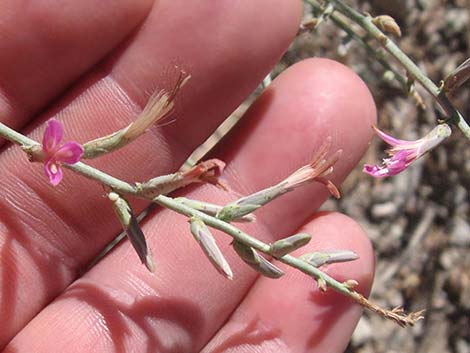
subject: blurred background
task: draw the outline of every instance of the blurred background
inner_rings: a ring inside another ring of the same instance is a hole
[[[376,276],[371,298],[385,308],[401,306],[408,311],[426,310],[425,318],[412,328],[403,328],[368,312],[364,314],[353,336],[347,352],[352,353],[393,352],[408,353],[470,353],[470,142],[455,128],[454,133],[446,142],[406,171],[392,178],[376,180],[361,172],[362,163],[374,163],[383,159],[385,146],[377,137],[372,143],[362,162],[341,187],[343,197],[338,201],[330,199],[322,208],[343,212],[357,220],[364,228],[374,244],[377,258]],[[420,105],[415,97],[408,96],[402,85],[358,43],[327,19],[313,31],[301,33],[267,80],[272,79],[289,66],[308,57],[327,57],[343,63],[360,75],[370,88],[378,109],[379,127],[397,138],[411,140],[421,137],[431,130],[441,116],[432,98],[417,84],[416,89],[422,100]],[[357,9],[375,16],[386,14],[392,16],[401,27],[402,37],[393,39],[436,84],[470,56],[470,0],[445,1],[441,0],[371,0],[367,1],[347,1]],[[236,122],[262,89],[261,86],[214,134],[192,157],[195,161],[216,143]],[[470,83],[468,82],[450,96],[451,100],[465,117],[470,118]],[[311,6],[304,3],[304,23],[315,17]],[[404,74],[403,70],[379,50],[384,57],[398,73]]]

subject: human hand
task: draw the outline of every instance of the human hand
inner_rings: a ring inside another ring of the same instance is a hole
[[[234,281],[227,281],[214,270],[190,234],[185,218],[165,209],[154,213],[141,225],[155,256],[156,270],[152,275],[140,263],[129,242],[123,243],[87,273],[82,272],[121,229],[101,186],[68,171],[59,187],[51,187],[38,164],[29,164],[20,148],[14,146],[1,151],[2,174],[0,189],[0,347],[6,346],[4,352],[145,352],[342,352],[361,313],[361,308],[330,290],[325,294],[319,293],[313,280],[285,266],[286,275],[278,280],[262,278],[239,260],[229,246],[229,237],[216,235],[234,271]],[[163,0],[154,6],[151,0],[116,0],[113,5],[96,0],[64,1],[59,5],[37,0],[28,5],[12,0],[0,4],[0,42],[3,48],[0,60],[0,121],[39,138],[48,119],[54,117],[64,122],[66,136],[81,142],[115,131],[134,119],[154,89],[172,86],[179,71],[175,65],[193,75],[177,98],[177,121],[153,130],[128,147],[92,162],[97,167],[124,180],[138,181],[175,171],[195,147],[251,92],[281,56],[298,30],[301,4],[297,1],[197,1]],[[270,185],[306,163],[327,136],[332,136],[334,148],[345,150],[332,177],[338,185],[355,165],[369,141],[376,110],[367,88],[350,70],[332,61],[313,59],[295,65],[275,80],[232,134],[212,154],[228,163],[224,176],[232,189],[244,195]],[[360,227],[348,217],[334,213],[315,214],[327,195],[320,185],[312,185],[285,196],[257,212],[258,222],[242,226],[251,234],[268,242],[301,230],[313,234],[308,250],[343,248],[355,251],[361,258],[353,263],[332,265],[326,271],[339,279],[357,279],[364,294],[369,290],[373,271],[373,258],[370,244]],[[208,185],[181,191],[187,197],[223,204],[237,197]],[[73,84],[71,90],[57,102],[50,102]],[[146,206],[142,201],[133,203],[138,212]]]

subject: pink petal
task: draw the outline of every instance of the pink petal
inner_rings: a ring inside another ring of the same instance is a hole
[[[44,133],[43,140],[43,150],[47,153],[54,153],[58,147],[62,139],[63,133],[63,128],[61,122],[55,119],[50,119],[47,123],[46,129]]]
[[[72,141],[66,143],[57,150],[54,155],[54,159],[59,162],[71,164],[77,163],[83,155],[84,151],[83,147],[79,143]]]
[[[382,167],[375,165],[371,165],[365,164],[363,168],[363,172],[368,174],[374,177],[379,178],[384,177],[391,176],[387,168]]]
[[[52,158],[45,162],[44,169],[46,175],[49,179],[50,183],[54,186],[58,185],[62,179],[63,175],[63,173],[61,167],[55,160],[55,159]]]
[[[414,161],[417,157],[416,149],[403,149],[405,150],[400,150],[394,153],[391,159],[391,160],[402,161],[406,163],[410,163]]]
[[[387,163],[387,168],[389,172],[389,176],[392,176],[397,174],[401,172],[407,168],[409,164],[406,161],[402,160],[393,160],[389,163]]]
[[[384,177],[393,176],[400,173],[404,170],[409,166],[411,162],[404,159],[398,159],[394,157],[392,158],[384,159],[384,166],[372,165],[365,164],[362,171],[374,177],[379,178]]]
[[[392,136],[388,135],[382,131],[377,128],[378,127],[373,126],[373,128],[375,132],[383,141],[392,146],[399,146],[416,142],[414,141],[408,141],[397,139]]]

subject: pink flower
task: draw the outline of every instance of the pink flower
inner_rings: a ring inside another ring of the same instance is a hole
[[[385,152],[391,157],[383,159],[383,163],[381,166],[377,165],[364,165],[363,171],[371,176],[379,178],[396,175],[406,169],[409,165],[427,152],[431,150],[441,143],[443,140],[451,135],[451,128],[446,124],[439,124],[425,136],[423,138],[413,141],[408,141],[400,140],[386,134],[378,129],[374,126],[373,128],[379,137],[392,147]]]
[[[61,163],[73,164],[77,163],[83,155],[84,151],[83,147],[78,143],[74,141],[67,142],[62,145],[60,145],[63,135],[63,128],[61,122],[55,119],[51,119],[47,122],[47,126],[43,137],[42,148],[42,152],[44,163],[44,170],[46,175],[49,179],[50,183],[55,186],[59,184],[62,179],[63,175],[61,167]]]

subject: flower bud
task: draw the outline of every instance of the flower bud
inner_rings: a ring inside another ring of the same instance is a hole
[[[320,277],[320,278],[317,279],[317,283],[320,291],[322,292],[326,292],[327,290],[327,284],[325,280],[326,279],[324,279]]]
[[[343,282],[343,285],[349,289],[351,289],[351,290],[357,287],[359,283],[356,280],[350,279]]]
[[[299,32],[303,33],[304,32],[314,30],[316,27],[320,22],[318,18],[313,18],[301,23],[300,27]]]
[[[240,205],[236,204],[228,204],[221,209],[217,214],[217,218],[222,220],[228,222],[238,219],[247,215],[251,213],[261,207],[261,205],[247,204]]]
[[[358,259],[358,255],[350,250],[327,250],[329,251],[315,252],[306,254],[301,256],[300,258],[311,265],[315,267],[319,267],[328,264],[352,261]]]
[[[197,200],[194,200],[183,197],[179,197],[174,199],[174,200],[179,202],[186,206],[187,206],[205,213],[212,216],[215,216],[222,211],[223,207],[218,205],[213,204]],[[232,221],[245,223],[246,222],[252,222],[256,221],[256,217],[252,214],[248,214],[242,216],[238,218],[233,219]]]
[[[276,279],[284,275],[283,271],[261,256],[252,248],[242,243],[235,240],[232,244],[233,247],[242,260],[255,270],[263,275],[267,277]]]
[[[233,274],[231,269],[228,263],[217,245],[215,240],[209,229],[201,219],[193,217],[189,219],[190,223],[190,230],[193,235],[210,261],[217,270],[220,273],[230,280],[233,279]]]
[[[450,74],[445,78],[443,86],[444,91],[448,92],[452,91],[456,89],[465,83],[470,77],[470,57],[460,65]]]
[[[295,250],[307,244],[311,240],[311,235],[306,233],[299,233],[277,241],[270,245],[270,254],[278,258],[290,253]]]
[[[401,30],[397,23],[396,23],[395,19],[388,15],[381,15],[372,19],[372,23],[378,27],[378,28],[384,32],[393,34],[399,37],[401,37]]]

